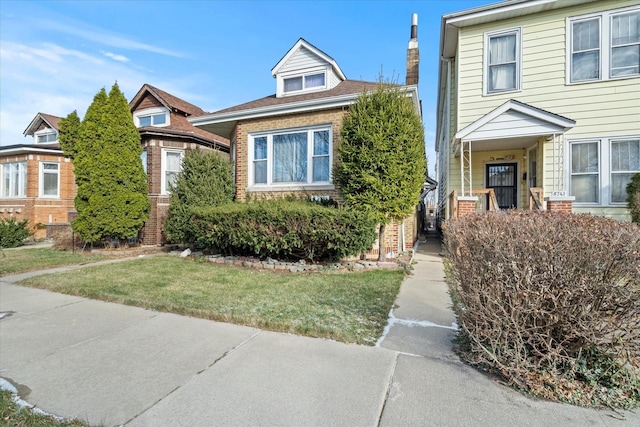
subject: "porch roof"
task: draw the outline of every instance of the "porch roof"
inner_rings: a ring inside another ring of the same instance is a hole
[[[457,154],[459,150],[459,142],[464,141],[480,142],[474,145],[474,151],[480,151],[523,148],[533,144],[541,137],[566,132],[576,124],[575,120],[514,100],[509,100],[489,113],[483,116],[456,133],[454,139]]]

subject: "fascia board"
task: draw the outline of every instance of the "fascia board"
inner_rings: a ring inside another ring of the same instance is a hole
[[[59,149],[46,149],[34,147],[18,147],[4,150],[0,148],[0,157],[10,155],[23,154],[27,153],[50,154],[54,154],[63,155],[63,151]]]

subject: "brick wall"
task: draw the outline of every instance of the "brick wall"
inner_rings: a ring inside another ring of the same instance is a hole
[[[457,203],[457,216],[460,217],[470,214],[475,213],[476,211],[477,200],[469,200],[459,199]]]
[[[39,225],[62,223],[68,222],[68,211],[74,209],[75,181],[73,171],[73,166],[70,160],[61,155],[53,154],[21,154],[13,156],[7,156],[0,159],[0,163],[6,163],[26,161],[27,174],[26,191],[26,198],[10,198],[0,199],[0,217],[5,219],[13,217],[19,220],[28,219],[33,230],[35,238],[46,238],[46,230]],[[46,198],[40,197],[40,162],[51,162],[59,164],[59,198]]]
[[[265,192],[252,192],[248,194],[248,134],[254,132],[267,131],[317,125],[332,124],[333,128],[333,155],[334,163],[337,158],[337,148],[340,138],[343,117],[346,111],[341,108],[314,112],[284,115],[280,116],[247,120],[238,123],[235,130],[236,148],[236,200],[241,201],[247,200],[247,195],[251,198],[270,198],[292,193],[291,191]],[[325,191],[305,190],[303,194],[314,195],[330,195],[334,198],[338,196],[337,191]]]
[[[572,206],[573,202],[564,200],[565,201],[549,201],[551,200],[547,201],[547,210],[551,212],[561,212],[572,213]]]

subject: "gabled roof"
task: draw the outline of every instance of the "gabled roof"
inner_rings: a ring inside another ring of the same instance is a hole
[[[190,122],[199,127],[221,135],[229,136],[238,120],[242,120],[313,111],[347,106],[355,102],[360,94],[370,92],[376,89],[380,83],[352,80],[341,81],[335,88],[325,91],[315,92],[279,98],[275,94],[249,102],[211,113],[201,117],[189,118]],[[412,85],[408,86],[397,86],[404,91],[411,97],[417,112],[421,114],[417,86]]]
[[[46,126],[59,132],[59,123],[62,117],[59,117],[39,112],[30,123],[23,133],[26,136],[33,136],[43,122],[47,125]]]
[[[269,96],[245,103],[214,112],[209,114],[216,115],[239,111],[276,106],[283,106],[287,104],[293,104],[299,102],[309,101],[327,98],[331,98],[346,95],[358,95],[364,92],[373,90],[380,84],[376,82],[372,82],[353,80],[345,80],[332,89],[326,91],[306,93],[287,97],[279,98],[274,94]]]
[[[206,112],[200,108],[160,89],[145,83],[129,103],[130,111],[134,112],[138,106],[147,95],[154,97],[157,101],[174,114],[168,126],[159,127],[151,126],[139,128],[141,135],[163,135],[173,137],[181,137],[190,138],[197,142],[204,143],[216,147],[225,147],[227,152],[230,145],[228,139],[194,126],[187,119],[187,117],[204,115]]]
[[[278,73],[278,72],[298,50],[304,48],[310,51],[319,57],[324,61],[330,64],[338,76],[343,80],[348,80],[334,59],[324,52],[302,38],[300,38],[289,50],[271,70],[271,74],[275,77]]]
[[[521,113],[514,116],[518,118],[528,119],[524,129],[513,124],[507,124],[505,129],[500,130],[502,138],[510,138],[528,135],[544,135],[555,132],[558,133],[565,132],[572,128],[576,123],[574,120],[532,106],[515,100],[509,100],[489,113],[459,131],[455,135],[455,140],[490,139],[496,139],[488,134],[486,138],[482,138],[478,135],[483,131],[487,131],[491,124],[499,122],[501,117],[505,117],[510,112]],[[475,133],[476,138],[472,137]]]
[[[183,113],[187,116],[198,116],[206,113],[199,107],[198,107],[164,91],[151,85],[145,83],[129,103],[131,111],[134,111],[138,105],[144,98],[147,93],[148,93],[158,100],[163,106],[172,111]]]
[[[510,147],[519,146],[523,147],[529,145],[540,137],[555,134],[561,134],[573,128],[576,123],[574,120],[565,117],[515,100],[509,100],[456,133],[454,139],[455,144],[461,141],[480,141],[485,148],[497,149],[506,144]]]

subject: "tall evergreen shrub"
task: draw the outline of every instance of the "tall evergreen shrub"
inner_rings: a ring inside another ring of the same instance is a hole
[[[418,202],[427,167],[424,145],[424,131],[420,116],[415,110],[412,100],[397,87],[381,82],[373,93],[363,93],[351,107],[343,122],[342,137],[338,150],[339,160],[334,168],[334,180],[338,184],[347,206],[372,213],[380,225],[379,235],[380,259],[384,258],[384,240],[385,226],[392,221],[400,221],[412,214]]]
[[[74,170],[76,175],[77,193],[75,204],[78,216],[72,223],[73,229],[78,232],[84,241],[92,243],[106,238],[125,239],[136,236],[148,218],[150,206],[147,194],[148,189],[147,182],[140,158],[142,152],[139,133],[133,122],[127,101],[116,82],[107,96],[104,88],[96,95],[79,128],[75,149]]]

